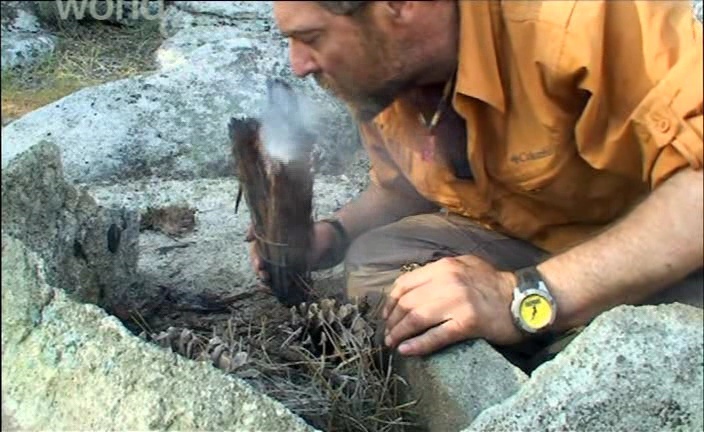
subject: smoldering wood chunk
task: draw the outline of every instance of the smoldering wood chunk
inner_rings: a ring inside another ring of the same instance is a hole
[[[312,195],[313,183],[310,151],[315,137],[304,129],[298,110],[296,96],[288,85],[280,81],[270,81],[268,105],[263,116],[268,122],[275,121],[277,130],[276,138],[290,148],[296,149],[294,158],[285,161],[273,158],[264,143],[262,131],[264,126],[260,120],[253,118],[232,118],[229,124],[229,132],[236,173],[245,202],[250,211],[257,249],[265,263],[264,267],[269,276],[269,284],[278,299],[288,306],[307,300],[311,280],[306,255],[310,248],[312,228]]]

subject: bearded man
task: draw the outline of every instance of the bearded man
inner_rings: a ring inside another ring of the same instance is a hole
[[[330,218],[315,224],[309,261],[312,268],[326,268],[345,260],[348,297],[366,297],[379,304],[385,326],[385,343],[405,355],[428,354],[457,341],[480,337],[498,346],[555,336],[588,323],[594,316],[617,305],[682,301],[702,307],[703,213],[702,27],[685,1],[362,1],[274,2],[276,25],[290,41],[290,62],[297,77],[310,76],[347,103],[356,117],[371,164],[369,188]],[[403,265],[425,264],[411,272],[400,273]],[[258,253],[252,250],[254,265],[261,269]]]

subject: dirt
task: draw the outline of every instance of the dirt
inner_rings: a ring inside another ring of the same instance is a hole
[[[2,407],[2,432],[15,432],[20,430],[15,423],[14,419],[7,413],[3,402]]]

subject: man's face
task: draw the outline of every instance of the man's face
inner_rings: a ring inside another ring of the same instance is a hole
[[[404,70],[406,66],[402,47],[378,28],[368,14],[358,19],[332,14],[314,2],[298,2],[278,1],[273,4],[277,24],[282,33],[290,39],[290,59],[293,72],[301,78],[312,73],[319,85],[346,102],[360,121],[369,121],[386,108],[402,92],[411,86],[412,80]]]

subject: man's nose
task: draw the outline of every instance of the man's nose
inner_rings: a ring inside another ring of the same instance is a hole
[[[301,43],[294,40],[290,41],[290,60],[292,69],[294,74],[299,77],[304,77],[311,73],[317,72],[320,68],[314,58],[310,49]]]

